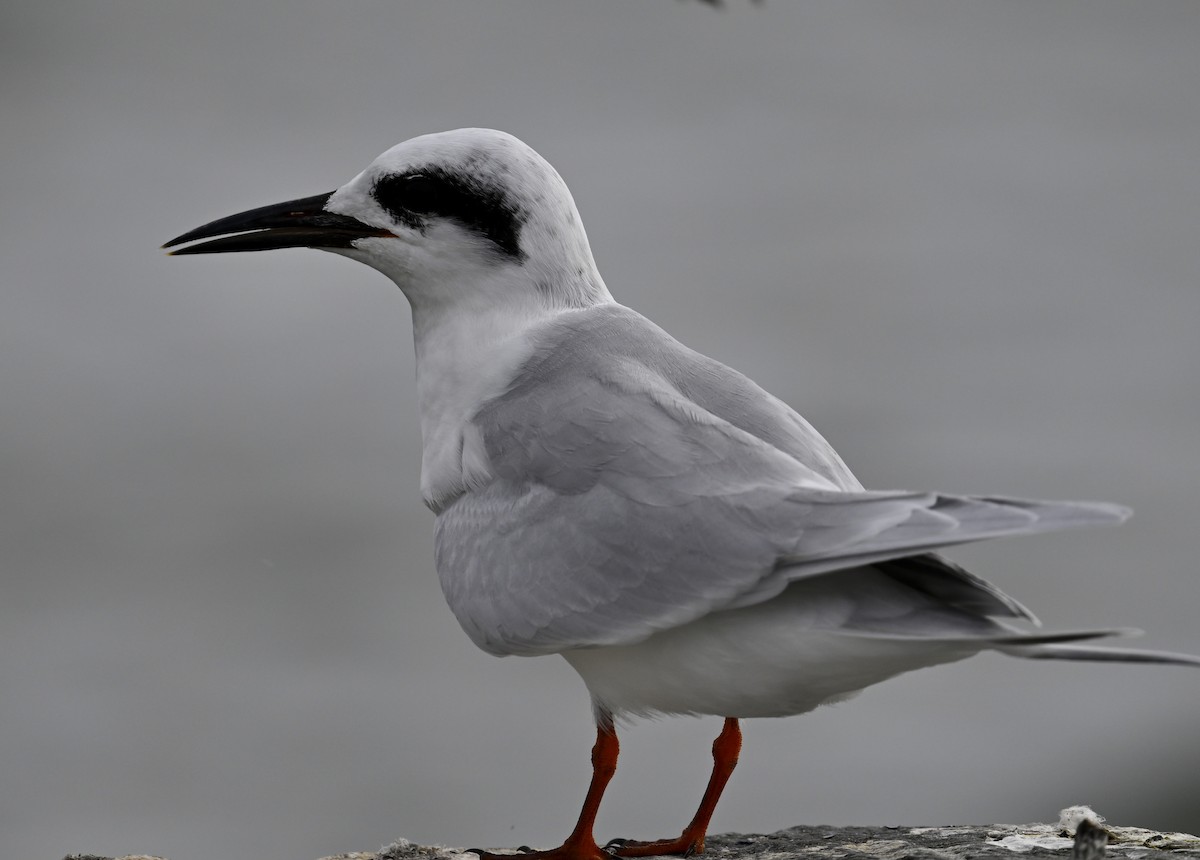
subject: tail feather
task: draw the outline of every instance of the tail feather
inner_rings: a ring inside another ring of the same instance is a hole
[[[871,627],[856,628],[848,625],[839,629],[843,634],[866,639],[876,638],[899,642],[907,641],[974,646],[975,650],[995,650],[1008,655],[1028,659],[1108,662],[1200,666],[1200,657],[1180,653],[1072,644],[1096,639],[1118,637],[1133,637],[1142,635],[1142,631],[1135,628],[1121,628],[1027,633],[1011,628],[985,633],[951,629],[936,632],[926,629],[918,632],[897,624],[892,627],[883,627],[876,620]]]
[[[1025,633],[1017,630],[993,629],[986,632],[949,628],[941,631],[909,629],[902,624],[886,625],[877,620],[863,626],[844,625],[838,629],[841,634],[864,639],[882,639],[899,642],[910,641],[931,643],[972,645],[979,649],[993,649],[1025,657],[1025,649],[1104,638],[1140,635],[1142,631],[1131,628],[1123,628]]]
[[[1065,645],[1040,644],[1020,647],[1009,647],[998,649],[1008,654],[1028,659],[1039,659],[1170,665],[1182,665],[1200,667],[1200,657],[1179,653],[1131,649]]]

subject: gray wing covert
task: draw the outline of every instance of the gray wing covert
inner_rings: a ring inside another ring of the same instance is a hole
[[[477,645],[497,653],[547,653],[580,646],[635,640],[698,617],[728,602],[771,569],[777,557],[794,543],[796,517],[782,509],[786,496],[805,483],[826,487],[825,481],[781,452],[683,401],[659,380],[643,378],[635,389],[609,375],[570,373],[512,393],[477,417],[495,478],[488,486],[459,498],[439,515],[437,526],[438,566],[447,600]],[[620,379],[638,379],[638,368],[629,368]]]

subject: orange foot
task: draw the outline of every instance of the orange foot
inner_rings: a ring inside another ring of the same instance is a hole
[[[705,843],[703,834],[694,836],[686,832],[676,839],[649,841],[651,842],[620,839],[612,840],[603,847],[605,852],[620,858],[651,857],[668,855],[686,857],[704,853]]]
[[[484,851],[479,849],[469,849],[469,852],[477,854],[481,860],[614,860],[614,855],[608,851],[599,847],[591,838],[586,840],[569,840],[557,848],[546,850],[532,850],[525,846],[520,847],[517,854],[502,854]]]

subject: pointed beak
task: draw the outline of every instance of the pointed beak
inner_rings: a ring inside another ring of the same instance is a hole
[[[349,248],[356,239],[395,236],[388,230],[368,225],[351,217],[326,211],[324,207],[333,192],[258,208],[216,220],[185,233],[165,243],[162,247],[167,248],[202,239],[210,240],[171,251],[171,255],[180,255],[267,250],[296,247],[319,248]]]

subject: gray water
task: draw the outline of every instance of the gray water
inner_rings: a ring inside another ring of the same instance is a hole
[[[200,223],[241,209],[334,189],[395,141],[464,124],[503,127],[539,148],[571,183],[610,290],[689,344],[739,368],[807,414],[869,486],[1120,500],[1138,511],[1128,526],[977,546],[953,555],[1031,605],[1050,626],[1144,626],[1145,646],[1199,652],[1200,368],[1200,3],[730,2],[724,11],[677,1],[438,3],[9,2],[0,7],[0,469],[0,858],[31,860],[79,851],[160,853],[175,860],[294,860],[375,847],[396,837],[458,845],[555,845],[570,829],[587,780],[591,726],[584,687],[558,658],[495,660],[473,649],[442,602],[431,561],[432,516],[419,503],[419,443],[407,305],[391,283],[357,263],[311,251],[169,260],[156,245]],[[1025,663],[996,656],[904,677],[805,718],[747,723],[744,758],[713,821],[714,830],[764,831],[799,823],[920,824],[1051,820],[1061,806],[1088,801],[1115,823],[1198,831],[1200,673],[1180,669]],[[699,798],[718,721],[666,720],[632,727],[598,827],[601,838],[677,834]]]

